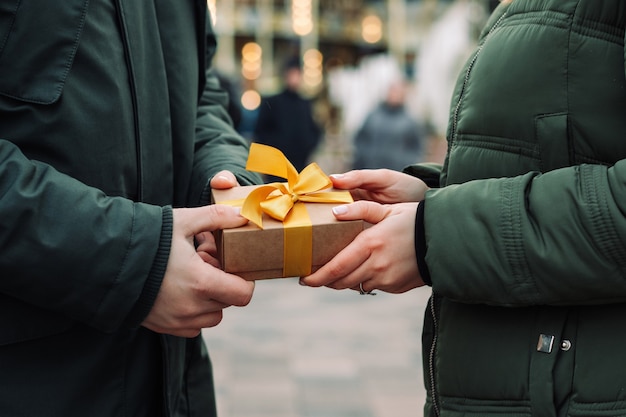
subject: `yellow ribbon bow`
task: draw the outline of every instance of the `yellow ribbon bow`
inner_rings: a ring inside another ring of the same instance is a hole
[[[246,168],[248,170],[287,179],[287,183],[274,183],[261,186],[253,190],[244,201],[241,214],[259,227],[263,228],[262,219],[263,213],[284,223],[284,276],[301,276],[310,274],[312,261],[312,225],[303,202],[318,203],[350,203],[354,201],[348,191],[321,191],[332,187],[332,182],[316,163],[311,163],[299,173],[281,151],[273,147],[252,142]]]

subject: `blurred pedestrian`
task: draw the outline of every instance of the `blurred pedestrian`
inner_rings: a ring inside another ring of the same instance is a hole
[[[504,0],[494,12],[481,36],[480,44],[458,78],[450,110],[445,165],[415,165],[407,169],[412,176],[389,170],[355,171],[334,178],[335,187],[352,189],[355,196],[371,200],[335,208],[338,219],[363,219],[374,224],[318,272],[301,280],[304,284],[356,289],[365,294],[375,289],[400,293],[426,284],[432,286],[432,296],[426,311],[422,338],[425,382],[428,394],[424,417],[476,416],[561,417],[586,416],[620,417],[626,415],[626,234],[626,78],[624,66],[626,11],[624,0]]]
[[[353,169],[368,169],[385,168],[400,170],[409,165],[421,162],[422,158],[425,136],[421,126],[406,109],[405,102],[407,87],[405,80],[395,80],[390,85],[383,101],[371,112],[367,116],[363,124],[355,135],[353,165]]]
[[[217,269],[210,230],[239,226],[246,222],[230,207],[208,206],[211,187],[224,188],[261,181],[245,169],[248,145],[232,128],[225,110],[225,93],[207,67],[205,48],[213,52],[215,38],[212,31],[204,32],[208,21],[206,0],[134,2],[72,0],[51,4],[38,0],[11,7],[3,2],[3,40],[0,47],[0,298],[0,415],[8,417],[122,417],[214,416],[216,412],[211,367],[200,329],[219,324],[224,307],[248,304],[255,285]],[[205,250],[198,253],[193,240]]]
[[[254,133],[254,141],[275,147],[282,151],[299,172],[307,165],[312,154],[321,141],[322,129],[314,119],[312,102],[301,95],[300,91],[302,80],[302,71],[299,58],[293,58],[288,60],[283,70],[284,89],[278,94],[263,98],[259,110],[258,117]]]

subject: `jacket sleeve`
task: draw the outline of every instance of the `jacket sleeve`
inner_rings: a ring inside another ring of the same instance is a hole
[[[7,304],[14,304],[18,301],[49,314],[84,323],[103,331],[112,331],[125,324],[136,325],[150,308],[165,270],[165,265],[153,262],[155,257],[167,261],[171,233],[162,233],[162,228],[171,210],[146,204],[134,203],[128,199],[108,197],[101,192],[55,170],[49,166],[29,159],[11,142],[0,139],[0,254],[0,299],[7,300]],[[16,317],[14,310],[3,314],[3,319],[21,322],[22,316]]]
[[[228,170],[234,173],[240,184],[245,185],[261,183],[261,179],[257,174],[244,170],[249,150],[249,143],[235,129],[227,111],[229,97],[227,92],[223,89],[217,76],[209,67],[206,72],[206,83],[200,99],[197,116],[192,188],[189,192],[189,205],[194,206],[206,204],[210,202],[210,192],[209,181],[218,172],[222,170]],[[207,60],[209,65],[213,57],[216,46],[215,36],[209,19],[207,19]]]
[[[544,174],[532,173],[512,178],[478,180],[429,191],[426,196],[425,217],[426,260],[432,280],[433,291],[457,301],[507,306],[589,304],[625,302],[626,295],[626,159],[610,167],[595,165],[582,165],[555,170]]]
[[[430,188],[439,188],[440,184],[440,177],[442,169],[442,165],[435,163],[427,163],[414,164],[407,167],[402,171],[405,173],[411,175],[420,179],[426,183]]]

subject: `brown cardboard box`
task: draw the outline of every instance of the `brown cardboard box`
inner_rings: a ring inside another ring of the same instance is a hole
[[[218,255],[222,268],[227,272],[238,275],[248,280],[253,280],[284,277],[283,271],[284,251],[283,223],[263,214],[263,230],[251,222],[244,226],[233,229],[220,230],[215,233]],[[364,221],[337,221],[332,212],[332,208],[341,204],[327,203],[305,203],[312,225],[312,245],[313,249],[311,270],[314,271],[334,257],[338,252],[349,244],[364,228]],[[217,203],[245,198],[255,186],[246,186],[223,190],[213,190],[213,201]]]

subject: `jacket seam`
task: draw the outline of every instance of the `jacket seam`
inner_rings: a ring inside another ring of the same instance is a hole
[[[459,116],[466,93],[467,86],[469,82],[470,75],[485,45],[489,39],[491,34],[496,31],[507,17],[507,13],[505,11],[494,24],[489,31],[481,41],[465,69],[464,80],[459,91],[458,97],[452,113],[452,124],[450,134],[450,139],[448,149],[448,154],[458,138],[458,128]]]
[[[623,47],[623,38],[620,38],[612,33],[597,30],[588,26],[583,26],[573,23],[572,30],[573,32],[585,37],[592,38],[612,43]]]
[[[140,105],[136,82],[135,64],[133,60],[134,53],[133,49],[134,47],[131,43],[130,36],[126,22],[124,6],[122,0],[116,1],[116,12],[121,34],[125,60],[128,68],[128,78],[130,94],[133,111],[133,119],[134,127],[137,170],[137,185],[136,194],[138,201],[143,201],[144,197],[143,184],[144,173],[142,149],[142,133],[139,124],[139,111]]]
[[[564,74],[565,82],[565,89],[566,121],[566,136],[568,151],[569,164],[571,165],[572,161],[572,150],[573,146],[571,142],[571,136],[569,116],[570,110],[570,73],[569,69],[571,49],[572,45],[572,30],[574,19],[570,20],[567,42],[567,46],[565,59],[564,66],[565,70]],[[576,6],[574,12],[574,17],[580,5],[580,1]]]
[[[574,159],[574,164],[589,163],[597,165],[612,166],[614,163],[614,161],[609,161],[601,160],[595,157],[590,156],[577,152],[574,149],[573,153]]]
[[[581,173],[584,195],[589,197],[590,218],[594,228],[599,232],[596,236],[605,236],[607,239],[598,240],[597,243],[602,253],[610,260],[623,268],[626,263],[626,256],[622,255],[623,247],[616,232],[617,229],[611,216],[605,221],[603,214],[610,212],[608,200],[605,194],[597,191],[599,189],[604,190],[604,187],[596,187],[595,184],[601,181],[601,173],[605,170],[597,169],[593,169],[589,166],[590,175],[585,175],[582,171]],[[580,170],[585,171],[585,165]]]
[[[5,35],[0,44],[0,58],[2,57],[6,43],[13,28],[17,14],[17,12],[20,8],[21,0],[17,0],[15,7],[12,11],[13,11],[13,18],[11,19],[11,23],[7,29],[6,35]]]
[[[570,25],[566,22],[570,19],[571,15],[567,13],[556,11],[529,11],[525,12],[511,13],[503,27],[511,26],[532,25],[549,26],[562,29],[567,29]]]
[[[516,409],[523,408],[529,410],[531,409],[530,400],[528,399],[486,399],[444,395],[440,396],[445,400],[448,409],[456,409],[455,405],[462,405],[464,410],[473,409],[483,411],[491,407],[498,407],[499,412],[500,410],[508,405],[512,409]]]
[[[623,30],[617,26],[597,20],[582,18],[578,17],[575,15],[572,23],[573,31],[582,35],[597,38],[621,45],[624,41],[623,34]]]
[[[613,25],[596,20],[580,18],[576,16],[577,5],[573,14],[556,11],[533,11],[513,13],[503,26],[535,25],[548,26],[564,29],[570,29],[578,34],[607,41],[621,45],[623,42],[623,38],[619,36],[621,32],[618,26]],[[570,23],[566,23],[569,19]]]
[[[519,154],[537,159],[541,156],[536,144],[512,139],[506,139],[506,142],[502,142],[483,140],[489,136],[477,135],[470,135],[463,133],[465,134],[458,134],[457,139],[454,144],[453,148],[469,147],[495,150],[510,153]],[[473,136],[480,137],[480,140],[470,138]]]
[[[60,95],[72,65],[75,56],[78,49],[80,39],[84,26],[86,19],[87,11],[89,3],[89,0],[85,0],[83,3],[83,7],[81,13],[81,18],[80,23],[78,29],[75,34],[74,39],[74,44],[71,52],[68,58],[65,63],[65,69],[63,73],[63,83],[58,89],[58,95]]]
[[[511,270],[511,274],[517,284],[516,289],[521,300],[532,303],[533,299],[532,295],[536,293],[536,286],[532,277],[531,269],[525,254],[522,227],[520,204],[515,201],[516,195],[525,200],[525,195],[521,195],[519,188],[520,181],[511,179],[504,182],[503,189],[502,231],[503,229],[502,237],[505,249]]]
[[[67,57],[63,65],[63,69],[58,86],[54,88],[54,94],[49,100],[39,99],[29,96],[26,94],[22,95],[14,94],[10,92],[2,91],[0,94],[6,97],[20,101],[24,101],[35,104],[48,105],[55,103],[60,97],[62,92],[79,46],[81,34],[86,20],[89,0],[84,0],[80,15],[80,21],[74,36],[72,48]],[[15,11],[11,26],[0,46],[0,56],[2,56],[9,36],[9,34],[15,22],[15,17],[22,1],[20,0],[14,11]]]

